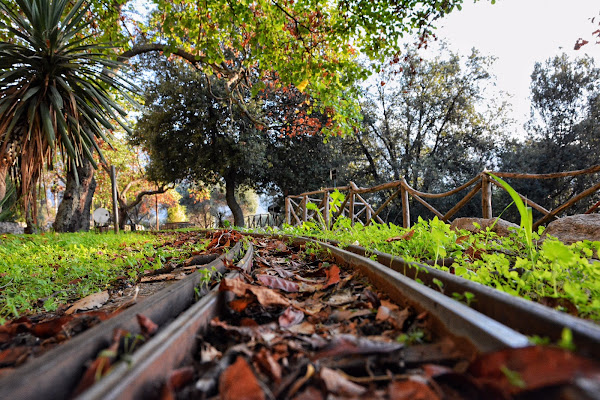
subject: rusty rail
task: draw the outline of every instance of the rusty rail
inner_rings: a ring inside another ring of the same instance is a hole
[[[483,218],[492,218],[493,214],[492,195],[493,186],[505,189],[489,175],[492,174],[503,178],[520,179],[552,179],[594,174],[600,172],[600,164],[583,170],[544,174],[525,174],[502,172],[483,171],[464,184],[450,191],[442,193],[431,193],[421,192],[411,187],[404,178],[368,188],[360,188],[353,181],[346,186],[335,188],[325,188],[321,190],[303,193],[299,195],[287,196],[285,200],[285,220],[287,224],[298,225],[311,220],[316,220],[328,230],[341,215],[348,217],[352,224],[359,222],[367,225],[373,222],[385,223],[381,216],[382,212],[396,197],[400,196],[402,205],[402,215],[403,225],[406,229],[411,226],[409,197],[420,203],[440,219],[447,222],[479,193],[481,193],[481,214]],[[531,200],[525,195],[517,193],[526,204],[543,215],[533,225],[534,229],[556,218],[576,203],[600,191],[600,182],[573,196],[570,200],[552,209],[547,209]],[[437,199],[454,195],[466,189],[471,189],[450,210],[443,214],[424,199]],[[392,194],[387,196],[386,200],[376,209],[361,195],[379,192],[392,189]],[[336,212],[332,212],[331,194],[334,190],[345,194],[344,200]],[[600,205],[600,201],[585,212],[592,214]],[[316,205],[317,210],[311,211],[309,203]]]

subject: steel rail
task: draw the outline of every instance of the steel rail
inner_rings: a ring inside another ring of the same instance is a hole
[[[573,335],[573,342],[578,353],[584,356],[600,359],[600,326],[593,323],[529,300],[507,294],[496,289],[452,274],[421,263],[407,261],[400,257],[377,251],[368,251],[357,245],[343,246],[349,252],[363,256],[376,256],[377,262],[398,272],[411,279],[419,278],[425,285],[440,291],[439,287],[433,280],[437,280],[443,284],[443,293],[450,297],[454,292],[462,296],[466,292],[472,293],[475,299],[470,303],[471,308],[517,331],[529,336],[547,337],[556,342],[560,340],[565,327],[570,329]],[[288,236],[280,236],[289,240],[302,240],[307,241],[314,239]],[[331,240],[327,243],[340,247],[339,242]],[[266,236],[259,234],[245,234],[252,236]]]
[[[444,293],[450,295],[454,293],[463,294],[468,291],[474,295],[474,300],[469,307],[511,328],[530,336],[536,335],[549,338],[554,341],[560,340],[564,328],[570,329],[573,335],[573,339],[577,352],[585,356],[600,358],[600,326],[593,323],[529,300],[507,294],[498,290],[440,270],[424,264],[406,261],[400,257],[376,251],[367,251],[359,246],[351,245],[344,248],[350,252],[361,255],[375,255],[378,262],[412,279],[419,278],[425,285],[435,288],[439,287],[433,280],[438,279],[443,285]]]
[[[369,259],[324,243],[313,241],[332,254],[341,263],[348,265],[366,275],[377,288],[399,303],[412,306],[419,312],[427,311],[432,321],[431,328],[438,334],[448,334],[454,338],[456,344],[468,354],[491,351],[509,347],[516,348],[530,345],[527,337],[489,318],[466,306],[408,278],[397,272]],[[197,334],[204,332],[210,320],[219,315],[221,303],[219,299],[222,294],[216,287],[212,292],[184,313],[165,330],[153,338],[134,354],[129,362],[120,365],[111,373],[78,399],[83,400],[93,400],[142,399],[157,395],[170,373],[181,365],[194,351]],[[305,243],[308,239],[302,239],[299,243]],[[251,263],[251,257],[244,262]]]
[[[196,334],[207,326],[211,319],[218,315],[220,305],[218,293],[218,288],[214,288],[198,302],[183,313],[165,329],[159,333],[132,355],[131,359],[126,362],[120,362],[114,366],[110,373],[78,398],[80,400],[90,400],[95,399],[108,400],[113,399],[154,398],[164,380],[165,372],[169,372],[181,365],[185,359],[190,357],[196,341]],[[251,243],[244,257],[237,266],[247,272],[251,269],[253,254],[253,247]],[[232,276],[239,272],[232,272]]]
[[[155,323],[162,327],[166,325],[193,303],[196,295],[196,289],[201,281],[201,275],[197,271],[178,282],[172,284],[153,295],[143,300],[114,317],[99,324],[20,367],[0,378],[0,398],[13,400],[22,399],[39,399],[56,400],[68,398],[78,383],[85,370],[86,364],[95,358],[97,354],[111,343],[113,331],[118,328],[126,330],[134,334],[141,333],[136,315],[141,314],[149,318]],[[213,266],[221,273],[225,271],[226,265],[238,255],[242,248],[242,244],[238,242],[230,251],[203,267],[211,270]]]

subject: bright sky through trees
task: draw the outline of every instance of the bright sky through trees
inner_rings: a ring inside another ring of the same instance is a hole
[[[512,100],[514,116],[520,126],[529,118],[529,94],[530,78],[535,62],[541,62],[565,51],[570,57],[582,56],[587,53],[600,63],[600,44],[596,44],[590,33],[599,28],[600,12],[600,0],[499,0],[493,5],[486,1],[480,1],[474,4],[468,0],[464,3],[462,11],[452,13],[439,22],[438,37],[447,41],[451,48],[467,54],[473,46],[484,54],[498,57],[493,71],[497,77],[498,88],[514,95]],[[575,42],[580,37],[591,42],[577,51],[573,50]],[[589,20],[596,16],[595,25]],[[521,134],[523,128],[519,126]]]

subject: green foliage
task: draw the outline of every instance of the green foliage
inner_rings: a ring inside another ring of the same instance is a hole
[[[121,99],[130,99],[128,94],[136,88],[113,70],[125,66],[105,55],[113,49],[111,45],[94,43],[90,36],[88,18],[89,7],[81,0],[74,3],[62,0],[1,0],[0,11],[5,19],[0,21],[0,30],[7,39],[0,46],[0,130],[0,144],[4,152],[0,157],[5,160],[0,165],[0,172],[5,172],[4,168],[11,167],[17,171],[20,179],[21,194],[27,204],[34,198],[35,186],[44,164],[51,165],[57,152],[70,161],[71,166],[80,165],[84,157],[95,163],[92,156],[93,151],[100,152],[97,140],[109,141],[109,136],[104,132],[118,125],[128,129],[123,117],[127,114],[110,92],[115,91]]]
[[[187,219],[186,210],[185,206],[180,205],[178,204],[177,206],[171,207],[167,210],[168,212],[168,217],[167,221],[170,222],[185,222]]]
[[[600,322],[600,270],[590,258],[600,256],[600,242],[587,241],[566,245],[551,237],[547,238],[542,245],[537,245],[540,232],[531,232],[531,237],[522,230],[515,230],[507,237],[499,237],[489,229],[475,233],[451,230],[449,225],[435,218],[429,221],[421,219],[408,230],[391,224],[372,224],[365,226],[359,223],[352,226],[347,218],[340,218],[330,231],[320,230],[315,223],[306,223],[301,227],[284,227],[283,233],[301,236],[310,236],[326,240],[337,240],[342,245],[358,244],[369,252],[378,251],[401,257],[405,260],[421,262],[449,257],[455,260],[450,268],[435,264],[434,267],[446,271],[452,268],[455,275],[489,286],[513,295],[536,301],[554,298],[558,300],[558,304],[571,303],[577,308],[579,316]],[[476,300],[471,293],[453,293],[453,297],[468,304]]]
[[[110,287],[112,281],[119,276],[127,276],[133,284],[144,271],[162,268],[168,257],[173,257],[170,261],[185,260],[194,251],[202,250],[201,246],[186,246],[182,249],[174,249],[163,245],[161,238],[152,234],[138,233],[113,234],[77,233],[75,234],[47,234],[36,236],[3,235],[0,247],[0,319],[14,318],[24,313],[33,313],[40,310],[52,311],[70,299],[76,299]]]

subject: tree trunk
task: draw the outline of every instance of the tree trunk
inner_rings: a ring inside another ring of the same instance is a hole
[[[96,186],[96,182],[94,176],[94,169],[91,163],[87,159],[83,159],[82,166],[77,167],[77,171],[79,178],[79,186],[76,181],[75,176],[72,170],[68,170],[67,177],[66,188],[64,192],[63,199],[59,206],[54,224],[54,229],[58,232],[69,232],[86,231],[90,229],[90,213],[92,201]]]
[[[234,226],[240,227],[244,227],[244,219],[243,212],[240,206],[235,198],[235,194],[236,184],[234,176],[229,175],[225,178],[226,186],[226,202],[232,213],[234,218]]]
[[[0,161],[0,212],[2,211],[3,201],[5,197],[6,193],[6,178],[9,168],[7,164]]]

